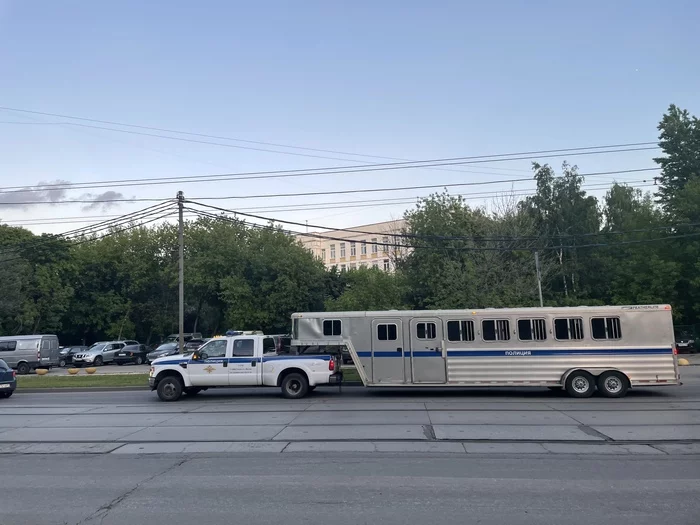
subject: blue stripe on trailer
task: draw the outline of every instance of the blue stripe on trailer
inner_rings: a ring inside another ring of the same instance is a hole
[[[614,355],[673,355],[673,348],[610,349],[564,349],[560,350],[548,349],[516,350],[447,350],[448,357],[519,357],[542,356]],[[411,357],[410,351],[398,352],[379,351],[374,353],[374,358],[405,357]],[[414,352],[413,357],[442,357],[440,352],[423,352]],[[360,358],[370,358],[373,354],[369,351],[356,352]]]

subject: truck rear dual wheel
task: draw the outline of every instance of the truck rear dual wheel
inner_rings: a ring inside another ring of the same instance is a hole
[[[283,397],[290,399],[299,399],[304,397],[309,391],[309,386],[307,378],[303,375],[299,373],[290,373],[282,379],[281,388]]]

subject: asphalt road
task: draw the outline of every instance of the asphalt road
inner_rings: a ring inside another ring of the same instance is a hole
[[[35,456],[23,455],[0,455],[0,470],[3,474],[3,486],[0,492],[0,523],[9,525],[88,524],[132,524],[167,525],[201,523],[209,525],[240,523],[249,525],[282,523],[351,525],[366,524],[399,525],[417,524],[550,525],[657,525],[661,523],[697,525],[700,519],[700,461],[696,458],[623,456],[607,457],[516,457],[429,455],[412,456],[320,453],[303,455],[158,456],[72,455]]]
[[[683,368],[684,386],[636,390],[620,401],[596,397],[582,401],[542,389],[384,390],[320,388],[305,400],[282,400],[277,389],[212,390],[176,403],[161,403],[152,391],[18,393],[0,404],[0,525],[89,524],[223,524],[318,523],[402,525],[416,523],[519,525],[658,524],[661,520],[678,525],[700,525],[700,367]]]

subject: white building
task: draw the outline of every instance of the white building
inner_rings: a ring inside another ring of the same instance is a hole
[[[346,228],[345,230],[330,230],[311,234],[301,234],[297,235],[298,240],[330,269],[335,266],[341,271],[356,269],[362,267],[374,267],[390,272],[394,270],[396,259],[406,251],[401,246],[401,239],[396,236],[402,233],[405,223],[404,219],[390,221]]]

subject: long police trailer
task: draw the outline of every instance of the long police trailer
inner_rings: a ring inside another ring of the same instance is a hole
[[[597,390],[605,397],[623,397],[630,387],[678,385],[680,380],[675,349],[671,307],[666,305],[408,311],[296,313],[292,315],[292,346],[301,349],[312,347],[347,347],[365,387],[413,387],[424,386],[465,387],[537,387],[564,388],[573,397],[589,397]]]
[[[286,398],[301,398],[319,385],[340,384],[342,377],[340,354],[348,351],[365,387],[535,387],[564,388],[572,397],[589,397],[597,390],[605,397],[623,397],[629,388],[680,384],[674,340],[671,309],[668,305],[639,306],[407,311],[297,313],[292,315],[291,354],[277,354],[274,340],[269,336],[238,333],[229,337],[213,339],[191,354],[165,357],[152,361],[149,383],[163,401],[176,401],[183,393],[193,395],[207,388],[239,386],[278,386]]]

